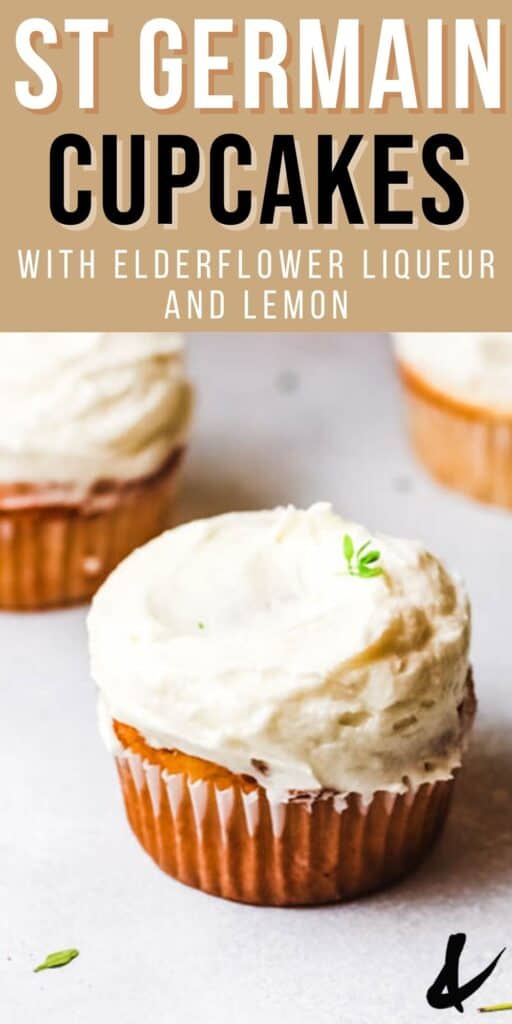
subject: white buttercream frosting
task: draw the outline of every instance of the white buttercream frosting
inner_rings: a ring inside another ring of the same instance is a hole
[[[135,727],[152,747],[174,748],[203,757],[236,772],[250,773],[276,795],[287,791],[328,789],[371,795],[377,788],[401,792],[407,783],[448,777],[460,761],[462,739],[459,709],[466,693],[470,611],[463,587],[420,544],[373,534],[383,572],[374,578],[349,576],[343,552],[343,535],[350,532],[356,548],[370,537],[366,529],[344,521],[324,502],[304,511],[292,508],[230,514],[179,526],[134,552],[113,573],[95,596],[88,621],[93,676],[100,690],[103,716]]]
[[[470,405],[507,413],[512,412],[512,333],[458,333],[405,333],[395,335],[395,348],[400,361],[441,392]]]
[[[173,447],[182,443],[188,430],[193,394],[184,372],[183,343],[179,336],[170,334],[32,333],[0,334],[1,371],[0,377],[0,483],[67,484],[83,490],[96,481],[104,479],[132,479],[152,473],[166,460]]]

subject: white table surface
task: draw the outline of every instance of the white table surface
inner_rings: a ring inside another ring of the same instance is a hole
[[[233,904],[184,888],[160,872],[139,848],[126,825],[114,769],[98,738],[84,631],[85,610],[0,616],[1,685],[0,732],[0,1020],[6,1024],[172,1024],[272,1024],[286,1020],[293,1024],[419,1024],[437,1019],[460,1020],[455,1009],[436,1014],[426,1003],[424,993],[441,966],[449,933],[468,932],[462,977],[474,976],[505,944],[510,947],[487,986],[466,1005],[466,1019],[475,1019],[478,1004],[512,999],[512,731],[511,670],[512,520],[507,513],[483,507],[437,488],[413,462],[404,437],[399,393],[385,336],[269,335],[194,336],[189,363],[201,395],[181,509],[183,518],[227,510],[330,499],[349,516],[389,532],[421,537],[465,576],[474,602],[474,667],[480,702],[477,730],[446,833],[433,855],[416,874],[389,892],[350,905],[307,910],[262,909]],[[77,945],[81,957],[62,970],[33,974],[32,969],[50,951]]]

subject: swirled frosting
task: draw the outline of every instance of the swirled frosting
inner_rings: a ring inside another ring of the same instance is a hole
[[[512,413],[512,333],[412,333],[395,335],[395,346],[399,361],[423,378],[440,392],[472,406],[508,413]]]
[[[118,720],[135,727],[152,747],[174,748],[211,760],[233,771],[249,773],[277,795],[290,791],[326,789],[370,795],[379,788],[402,792],[407,783],[448,777],[460,760],[462,733],[460,709],[466,692],[470,614],[464,587],[420,544],[373,534],[372,543],[380,552],[381,575],[366,579],[348,574],[342,539],[349,532],[357,549],[371,536],[361,526],[344,521],[324,502],[304,511],[292,508],[229,514],[180,526],[165,533],[128,557],[113,573],[94,598],[88,622],[93,676],[101,692],[102,715],[107,721]]]
[[[0,377],[0,483],[68,484],[84,492],[92,482],[104,479],[131,479],[150,474],[163,463],[173,447],[183,441],[188,430],[193,394],[184,372],[183,343],[179,336],[166,334],[36,333],[0,334],[2,365]]]

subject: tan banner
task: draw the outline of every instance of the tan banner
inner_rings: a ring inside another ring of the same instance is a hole
[[[509,0],[493,0],[488,7],[472,0],[425,6],[403,2],[343,5],[342,17],[330,0],[258,3],[244,13],[230,0],[217,7],[206,0],[168,12],[168,5],[102,0],[87,5],[87,25],[81,5],[45,0],[37,8],[23,0],[3,11],[3,289],[0,327],[4,330],[416,330],[510,329],[510,64],[507,53],[511,14]]]

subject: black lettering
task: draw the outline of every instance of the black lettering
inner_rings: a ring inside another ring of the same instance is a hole
[[[120,209],[118,198],[118,165],[119,143],[116,135],[104,135],[103,140],[103,163],[102,170],[103,192],[102,200],[105,216],[111,223],[121,226],[128,226],[136,224],[144,214],[145,204],[145,137],[141,135],[134,135],[130,137],[130,155],[129,162],[130,184],[130,196],[128,208],[124,210]]]
[[[400,224],[409,225],[413,223],[413,212],[409,210],[391,210],[390,205],[390,186],[398,184],[407,185],[409,178],[407,170],[390,169],[390,154],[393,149],[412,149],[414,144],[413,135],[376,135],[374,142],[375,147],[374,186],[374,222],[379,225]]]
[[[198,144],[190,136],[179,134],[175,135],[161,135],[158,139],[158,224],[170,225],[174,223],[174,193],[176,189],[184,189],[189,187],[197,181],[200,171],[200,152]],[[174,160],[176,151],[181,151],[184,156],[184,164],[183,169],[180,173],[174,170]]]
[[[307,215],[302,186],[300,170],[295,141],[293,135],[275,135],[273,140],[260,218],[260,224],[273,224],[277,208],[290,208],[293,224],[307,224]],[[279,193],[279,186],[282,169],[284,171],[288,185],[288,192]]]
[[[58,137],[53,141],[50,151],[50,208],[52,216],[58,223],[68,226],[76,226],[84,223],[90,215],[92,206],[91,191],[78,189],[75,208],[70,210],[65,204],[66,184],[66,171],[65,167],[67,150],[75,149],[78,166],[92,166],[92,153],[90,144],[82,135],[71,133],[67,133]]]
[[[429,137],[426,141],[423,148],[423,162],[425,169],[430,176],[444,191],[448,198],[448,206],[444,209],[440,209],[437,200],[433,198],[423,198],[422,203],[422,209],[427,220],[434,225],[447,226],[454,224],[461,218],[464,212],[464,193],[457,181],[447,172],[440,162],[439,157],[439,150],[447,150],[451,159],[457,161],[463,161],[465,157],[464,146],[456,136],[449,134],[441,133]]]
[[[319,135],[318,140],[318,191],[317,198],[318,224],[333,224],[333,197],[336,190],[339,192],[349,224],[365,224],[365,218],[360,206],[352,179],[349,167],[363,139],[362,135],[353,134],[348,137],[338,158],[333,167],[333,139],[331,135]]]
[[[215,139],[212,144],[210,154],[210,208],[212,215],[218,223],[230,226],[238,225],[249,219],[252,203],[251,192],[247,190],[238,190],[236,194],[237,198],[236,205],[233,209],[227,209],[225,204],[226,194],[226,152],[230,149],[235,150],[237,157],[238,166],[252,166],[252,153],[250,144],[245,137],[238,134],[223,134]]]

